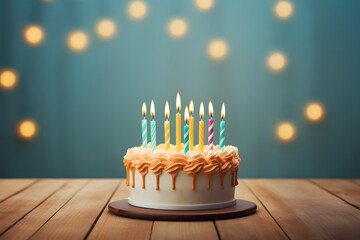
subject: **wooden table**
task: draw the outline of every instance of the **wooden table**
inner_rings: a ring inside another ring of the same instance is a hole
[[[127,239],[254,239],[360,239],[360,180],[346,180],[342,179],[322,180],[292,180],[288,179],[276,180],[263,179],[249,180],[240,180],[236,190],[236,197],[252,201],[256,203],[258,207],[257,213],[247,217],[227,220],[202,222],[169,222],[140,220],[123,218],[110,214],[106,205],[111,201],[127,198],[127,189],[123,180],[111,179],[1,179],[0,184],[0,239]]]

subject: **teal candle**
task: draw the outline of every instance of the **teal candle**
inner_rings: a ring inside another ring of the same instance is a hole
[[[150,113],[152,117],[151,124],[151,148],[153,152],[156,148],[156,121],[154,120],[155,116],[155,108],[153,100],[152,99],[150,109]]]
[[[185,108],[185,113],[184,115],[186,124],[184,126],[184,154],[188,154],[187,153],[189,150],[189,120],[188,122],[189,118],[188,107]]]
[[[146,106],[145,101],[142,106],[142,114],[144,118],[142,121],[142,146],[143,148],[147,148],[147,128],[146,111]]]
[[[225,146],[225,120],[224,122],[225,114],[225,107],[224,103],[222,104],[221,117],[222,119],[220,123],[220,150],[223,150]]]

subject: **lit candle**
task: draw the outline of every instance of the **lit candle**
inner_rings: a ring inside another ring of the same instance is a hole
[[[191,99],[189,106],[189,115],[190,113],[189,120],[189,149],[192,150],[193,150],[194,144],[194,119],[193,115],[194,109],[194,104],[192,100]]]
[[[213,150],[213,139],[214,125],[214,121],[212,117],[213,115],[213,106],[211,100],[209,103],[209,112],[210,118],[208,122],[208,143],[209,149]]]
[[[186,105],[184,116],[185,121],[184,130],[184,154],[188,154],[187,153],[189,150],[189,111],[187,106]]]
[[[170,146],[170,122],[168,121],[169,117],[169,106],[168,101],[166,101],[165,106],[165,117],[166,119],[164,125],[165,142],[165,150],[168,150]]]
[[[151,145],[152,151],[154,151],[156,147],[156,121],[154,120],[155,116],[155,108],[153,100],[152,99],[150,109],[150,113],[152,117],[151,124]]]
[[[225,120],[224,122],[225,114],[225,106],[223,102],[221,112],[221,119],[222,119],[220,123],[220,149],[222,150],[225,146]]]
[[[200,107],[199,113],[201,120],[199,122],[199,151],[202,152],[204,151],[204,123],[203,119],[204,115],[204,107],[203,102],[201,102]]]
[[[181,112],[180,114],[181,106],[181,101],[179,93],[177,93],[176,100],[176,106],[178,113],[177,111],[176,118],[176,149],[179,153],[181,150]]]
[[[146,113],[147,109],[146,111],[146,106],[145,102],[143,102],[142,109],[142,114],[144,118],[143,117],[142,124],[142,144],[143,148],[147,148],[147,126]]]

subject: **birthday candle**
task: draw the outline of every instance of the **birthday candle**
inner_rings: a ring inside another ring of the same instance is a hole
[[[155,108],[153,100],[152,99],[150,109],[150,113],[152,117],[151,124],[151,145],[152,151],[154,151],[156,147],[156,121],[154,120],[155,116]]]
[[[220,123],[220,150],[222,150],[225,146],[225,120],[224,122],[225,114],[225,106],[223,102],[221,112],[221,117],[222,119]]]
[[[189,150],[189,123],[188,125],[189,121],[189,113],[188,108],[186,105],[184,116],[186,125],[185,123],[184,128],[184,154],[188,154],[187,153]]]
[[[201,102],[200,107],[199,113],[201,120],[199,122],[199,151],[202,152],[204,151],[204,123],[203,119],[204,115],[204,107],[203,102]]]
[[[146,106],[145,102],[143,102],[142,109],[142,114],[144,118],[143,117],[142,124],[142,144],[143,148],[147,148],[147,121],[145,117],[146,117]]]
[[[209,149],[213,150],[213,139],[214,125],[214,121],[212,117],[213,115],[213,106],[211,100],[209,103],[209,112],[210,118],[208,122],[208,143]]]
[[[179,93],[177,93],[176,100],[176,106],[178,113],[177,111],[176,118],[176,149],[179,153],[181,150],[181,116],[180,112],[181,108],[181,101]]]
[[[190,113],[189,120],[189,149],[192,150],[193,150],[194,144],[194,119],[193,115],[194,109],[194,104],[192,100],[191,99],[189,106],[189,115]]]
[[[169,119],[169,106],[168,101],[166,101],[165,108],[165,117],[166,119],[164,123],[165,142],[165,150],[168,150],[170,146],[170,123],[168,119]]]

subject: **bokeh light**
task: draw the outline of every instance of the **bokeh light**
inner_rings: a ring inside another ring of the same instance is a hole
[[[17,128],[17,132],[20,138],[24,140],[30,140],[32,139],[37,135],[38,129],[37,125],[34,120],[30,119],[25,119],[20,121]]]
[[[168,31],[171,37],[172,36],[174,38],[181,38],[185,36],[187,32],[188,27],[186,21],[180,18],[175,18],[170,21],[168,25]]]
[[[285,20],[292,16],[293,12],[293,7],[291,3],[287,1],[279,1],[279,2],[275,4],[274,12],[279,19]]]
[[[116,32],[116,26],[114,22],[110,19],[103,19],[99,21],[96,26],[96,32],[99,37],[106,40],[113,38]]]
[[[45,34],[44,35],[44,30],[38,25],[28,25],[24,30],[23,36],[26,43],[32,46],[36,46],[41,44],[43,42]]]
[[[80,52],[84,51],[88,47],[89,41],[89,39],[86,33],[82,31],[74,31],[68,35],[67,42],[69,49],[74,52]]]
[[[214,5],[214,0],[195,0],[195,4],[197,8],[201,11],[208,11],[212,9]]]
[[[320,122],[324,117],[325,113],[325,109],[321,103],[315,102],[310,102],[305,108],[305,115],[308,121],[314,123]]]
[[[5,69],[1,71],[0,72],[0,88],[5,90],[9,90],[13,89],[17,85],[18,79],[17,74],[14,70],[10,69]]]
[[[215,39],[210,42],[208,46],[208,53],[211,59],[216,60],[216,61],[223,60],[227,55],[229,50],[228,45],[224,40],[220,39]]]
[[[274,72],[280,72],[284,70],[287,65],[287,60],[286,56],[282,53],[278,52],[274,52],[269,55],[267,60],[267,64],[270,70]]]
[[[283,122],[279,123],[276,129],[276,134],[278,139],[283,142],[289,142],[293,140],[295,138],[296,134],[296,129],[295,125],[290,122],[284,121],[286,122]]]
[[[130,17],[134,20],[142,20],[146,15],[148,11],[148,8],[145,2],[136,0],[129,3],[128,8],[128,13]]]

